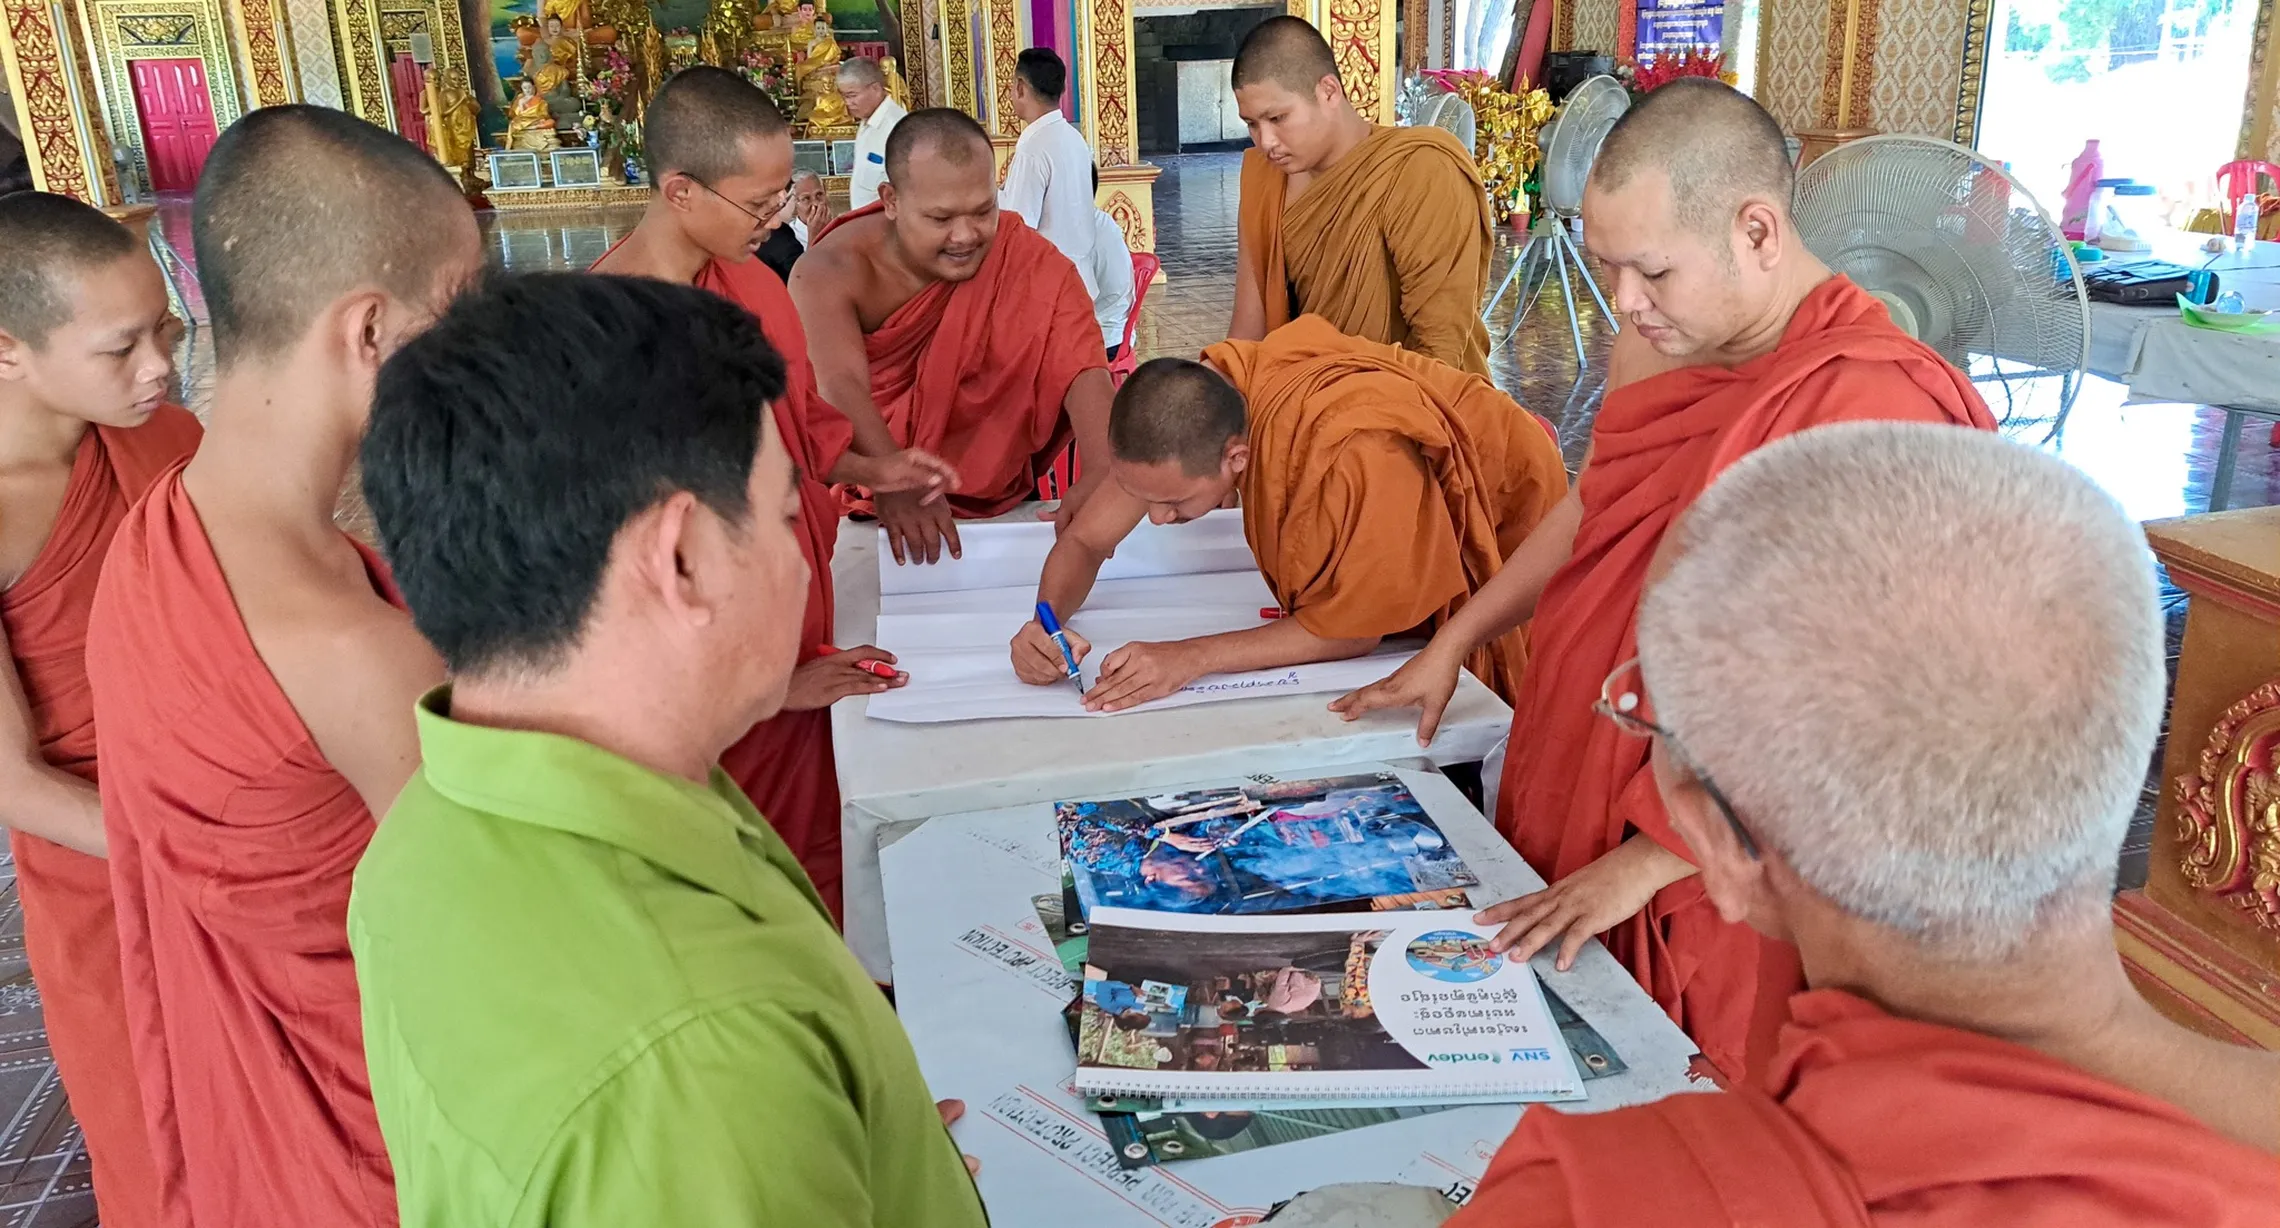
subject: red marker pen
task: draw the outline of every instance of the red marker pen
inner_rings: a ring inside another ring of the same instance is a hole
[[[1264,607],[1259,610],[1259,617],[1264,620],[1277,620],[1286,616],[1284,611],[1278,607]]]
[[[874,659],[864,659],[850,663],[860,670],[882,679],[893,680],[897,675],[896,669],[888,663]],[[842,650],[828,644],[818,644],[813,651],[819,656],[838,655]]]

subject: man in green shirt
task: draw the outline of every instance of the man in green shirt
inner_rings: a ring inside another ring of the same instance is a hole
[[[406,1228],[545,1225],[961,1228],[986,1223],[978,1196],[891,1008],[845,948],[813,888],[785,846],[713,761],[781,701],[796,657],[808,577],[791,525],[799,514],[795,473],[765,405],[784,391],[783,365],[744,310],[701,290],[632,278],[546,274],[500,281],[470,295],[383,368],[362,456],[365,491],[406,603],[456,679],[418,705],[423,764],[383,821],[357,872],[350,913],[372,1085]]]

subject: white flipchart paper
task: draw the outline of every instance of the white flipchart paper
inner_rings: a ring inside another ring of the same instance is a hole
[[[871,697],[865,712],[874,719],[913,723],[1031,717],[1099,717],[1113,714],[1087,712],[1072,684],[1032,687],[1012,675],[1009,643],[1033,615],[1038,577],[1055,536],[1051,524],[1035,523],[974,524],[962,530],[962,558],[929,565],[896,564],[881,543],[881,606],[875,644],[893,654],[910,679],[908,686]],[[1184,525],[1142,525],[1117,548],[1081,610],[1063,618],[1064,625],[1092,643],[1080,671],[1089,689],[1109,655],[1129,641],[1165,642],[1261,627],[1260,611],[1276,604],[1243,538],[1240,512],[1223,509]],[[1361,658],[1200,677],[1172,695],[1127,711],[1163,709],[1263,695],[1339,694],[1367,685],[1391,673],[1417,651],[1414,642],[1392,642]]]

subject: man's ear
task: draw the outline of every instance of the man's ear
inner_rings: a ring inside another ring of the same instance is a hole
[[[32,347],[5,329],[0,329],[0,380],[17,381],[25,379],[29,374],[27,360]]]
[[[1717,804],[1697,776],[1658,738],[1652,757],[1652,771],[1672,829],[1685,844],[1701,876],[1704,889],[1722,918],[1731,923],[1745,923],[1753,910],[1753,902],[1764,889],[1764,863],[1744,850]]]
[[[709,625],[718,616],[697,569],[701,530],[697,498],[688,491],[678,491],[636,518],[625,528],[632,577],[645,600],[654,601],[670,620],[692,629]]]
[[[1782,212],[1765,198],[1753,197],[1744,200],[1740,207],[1737,222],[1746,259],[1753,261],[1760,270],[1771,268],[1780,262],[1789,238],[1784,228]]]
[[[1231,478],[1239,476],[1247,471],[1251,455],[1251,447],[1246,436],[1234,436],[1224,445],[1222,467],[1223,474]]]

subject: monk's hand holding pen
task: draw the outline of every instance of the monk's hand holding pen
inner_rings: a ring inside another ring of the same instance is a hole
[[[1495,904],[1474,916],[1475,924],[1502,926],[1489,947],[1516,961],[1525,961],[1557,940],[1556,968],[1569,971],[1588,940],[1641,912],[1660,889],[1693,873],[1694,866],[1645,835],[1634,835],[1623,844],[1544,890]]]
[[[1207,671],[1199,660],[1197,652],[1188,642],[1150,643],[1133,641],[1111,653],[1104,662],[1098,678],[1084,699],[1086,709],[1098,712],[1116,712],[1172,694]]]
[[[1067,682],[1068,670],[1059,647],[1034,617],[1016,634],[1011,643],[1012,665],[1017,678],[1026,684],[1043,686]],[[1080,634],[1064,626],[1063,633],[1074,659],[1081,664],[1090,652],[1091,646]]]
[[[850,696],[875,694],[907,685],[909,674],[891,668],[897,660],[893,654],[869,645],[818,656],[795,667],[782,705],[785,711],[805,711],[828,707],[839,700]]]

